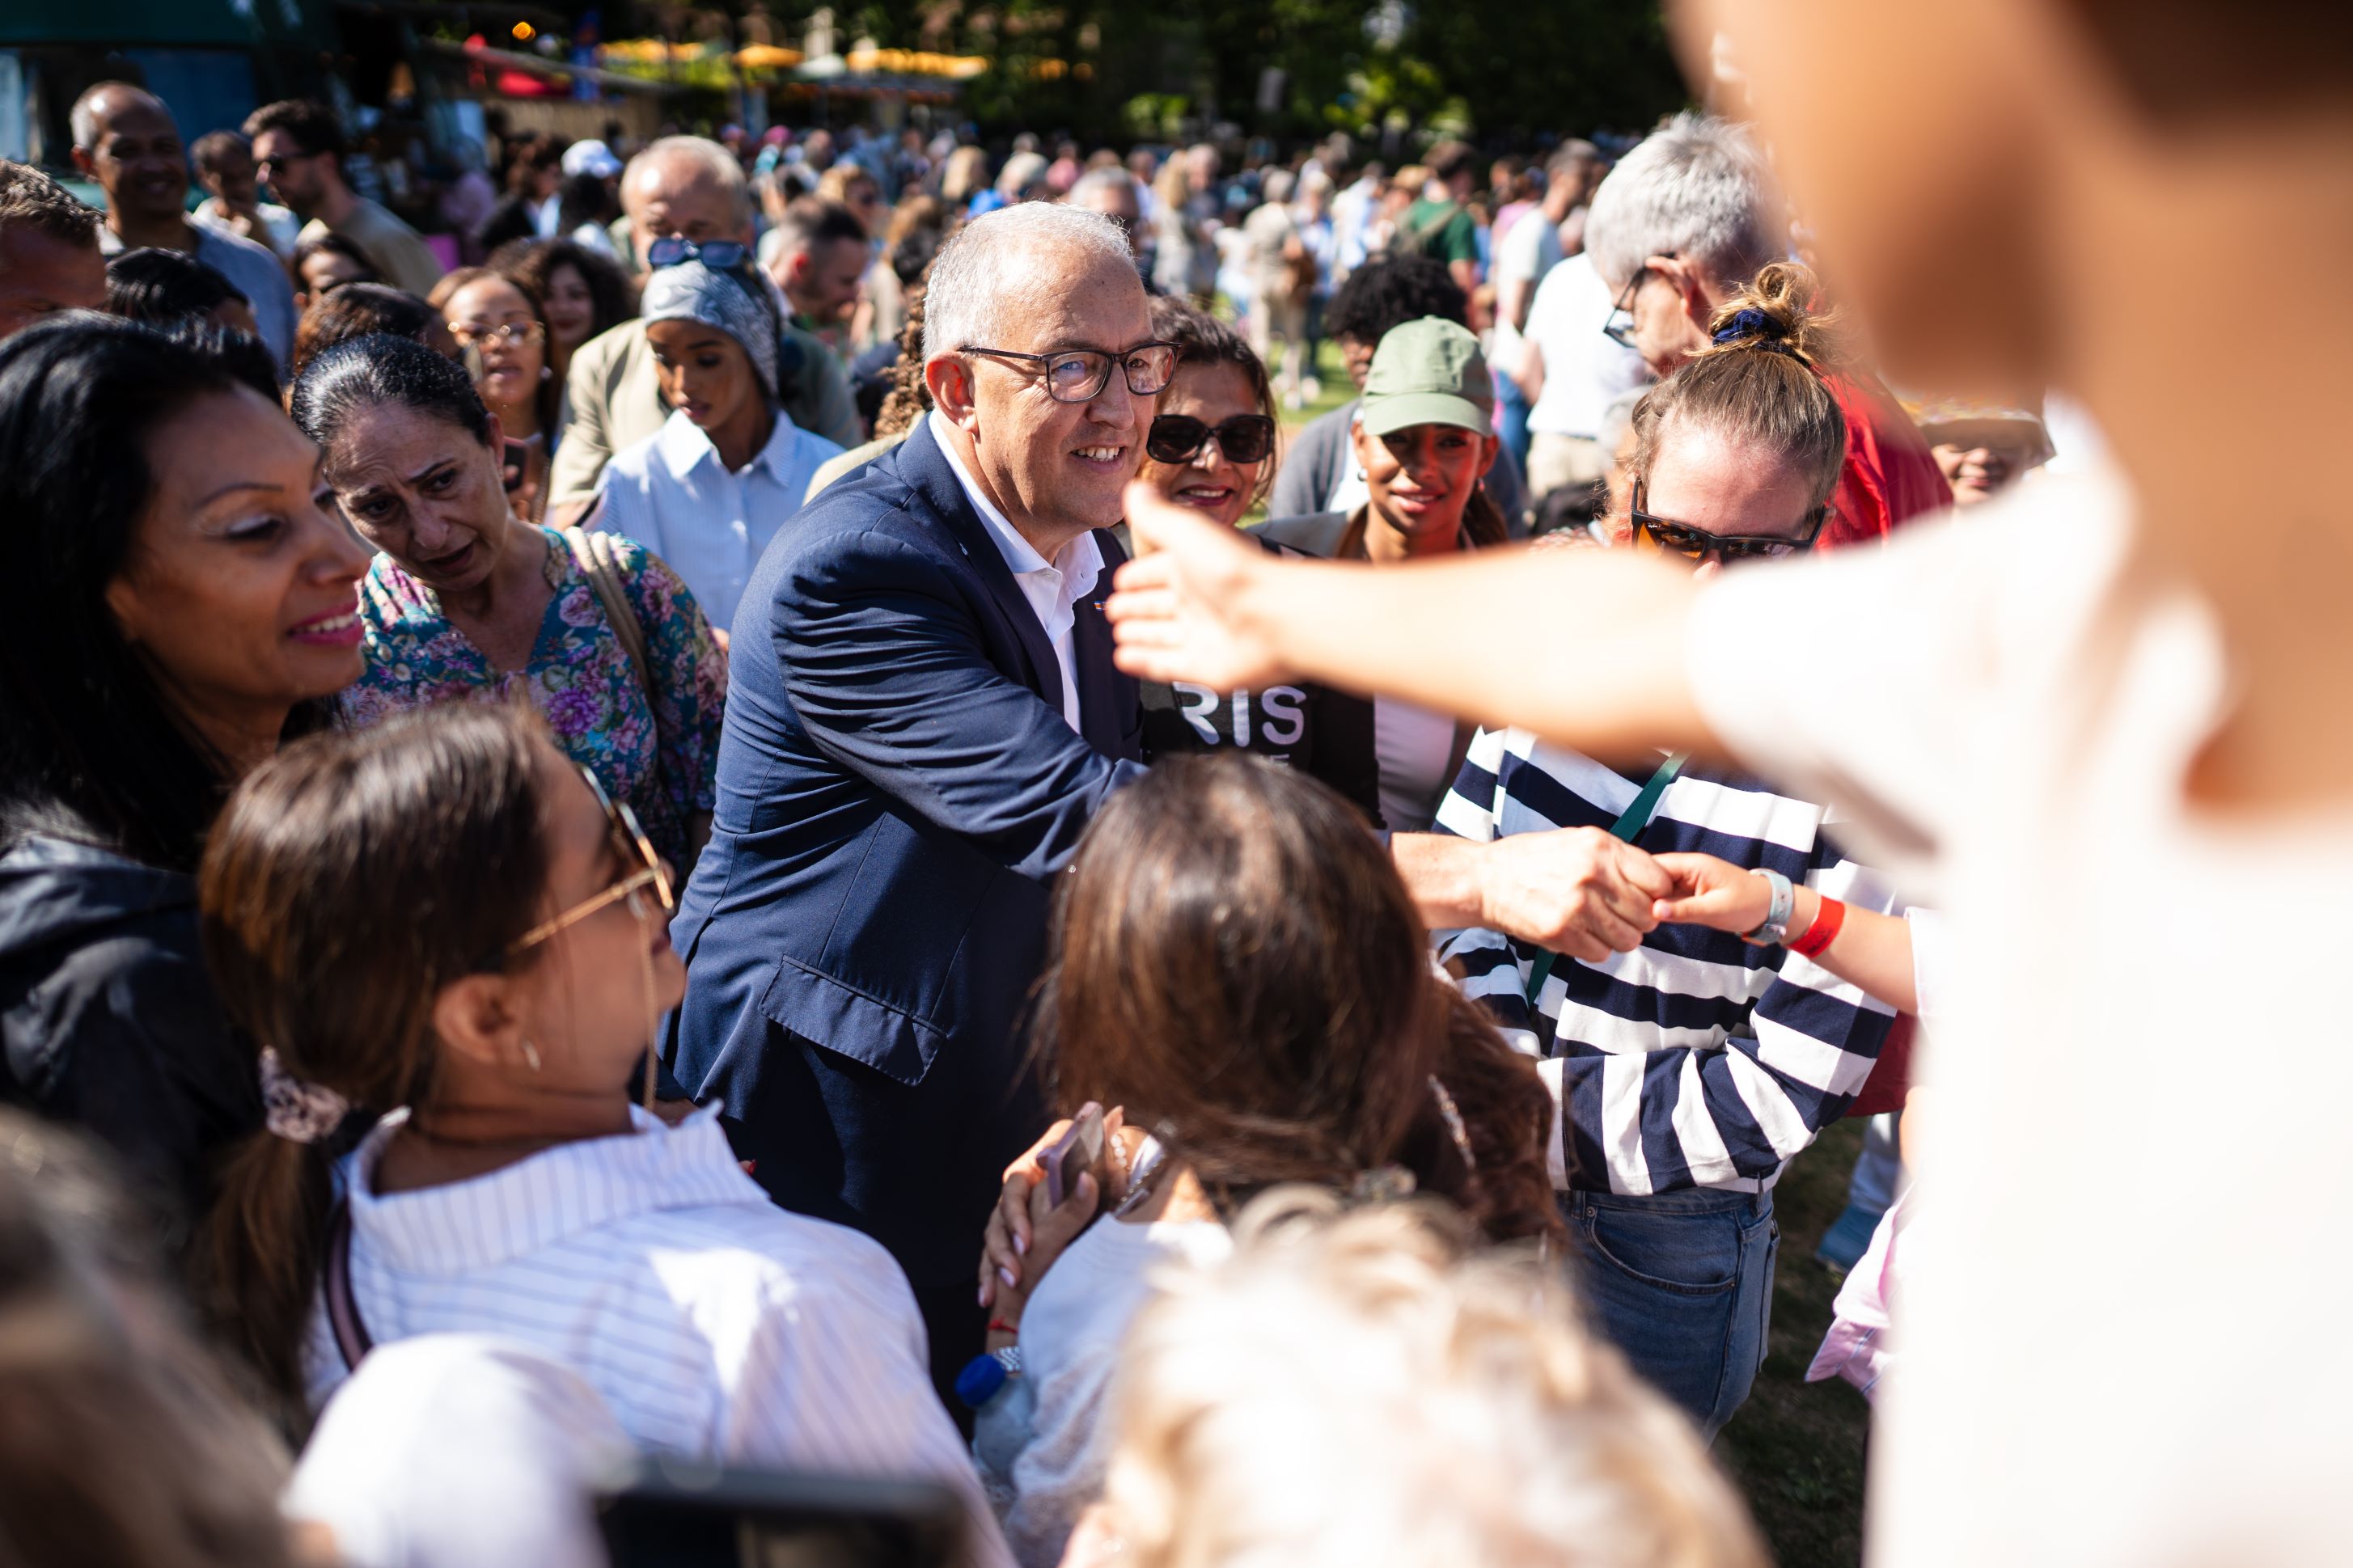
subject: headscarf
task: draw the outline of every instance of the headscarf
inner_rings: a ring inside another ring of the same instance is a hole
[[[641,294],[641,313],[647,323],[667,320],[691,320],[723,331],[744,347],[765,397],[772,405],[778,400],[778,355],[776,328],[762,300],[751,291],[757,284],[748,284],[732,274],[712,270],[699,258],[652,271]]]

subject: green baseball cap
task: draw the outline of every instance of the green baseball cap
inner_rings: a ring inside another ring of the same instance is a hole
[[[1492,436],[1493,382],[1476,337],[1460,324],[1439,317],[1426,317],[1395,326],[1380,339],[1366,378],[1358,417],[1366,433],[1377,438],[1414,426],[1434,424],[1467,428],[1482,437]]]

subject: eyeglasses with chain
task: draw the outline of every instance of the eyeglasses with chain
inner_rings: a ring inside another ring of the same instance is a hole
[[[614,801],[593,771],[583,764],[576,769],[590,789],[605,816],[614,844],[625,864],[634,864],[639,868],[599,893],[571,907],[529,931],[505,949],[510,958],[555,935],[616,902],[628,901],[632,916],[642,923],[647,912],[638,895],[651,888],[661,913],[666,916],[675,909],[674,893],[668,870],[628,805]]]

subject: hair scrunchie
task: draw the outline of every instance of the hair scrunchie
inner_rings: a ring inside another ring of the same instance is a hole
[[[314,1144],[332,1133],[350,1111],[349,1103],[337,1092],[298,1078],[287,1070],[274,1047],[263,1047],[259,1058],[259,1078],[266,1112],[266,1125],[269,1133],[299,1144]]]
[[[1786,341],[1787,330],[1783,324],[1764,311],[1752,307],[1737,310],[1723,328],[1713,333],[1712,342],[1718,346],[1755,340],[1761,347],[1803,360],[1796,347]]]

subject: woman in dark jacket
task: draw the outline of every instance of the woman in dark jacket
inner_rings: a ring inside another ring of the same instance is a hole
[[[183,1219],[206,1201],[213,1157],[264,1120],[253,1045],[235,1037],[215,1000],[200,958],[193,872],[214,815],[234,782],[289,737],[325,722],[328,700],[361,669],[355,586],[368,555],[322,503],[316,449],[286,417],[246,341],[197,331],[171,336],[128,322],[77,313],[0,342],[0,428],[18,595],[0,622],[0,1098],[86,1127],[116,1150],[169,1220]]]
[[[1499,446],[1492,426],[1493,386],[1475,337],[1453,321],[1428,316],[1393,328],[1379,342],[1351,425],[1350,438],[1366,478],[1367,500],[1353,510],[1273,518],[1256,530],[1259,540],[1285,552],[1381,564],[1494,546],[1507,541],[1506,520],[1480,483]],[[1388,698],[1356,700],[1365,715],[1346,730],[1368,753],[1362,761],[1376,772],[1381,818],[1390,830],[1426,832],[1466,755],[1475,727]]]

